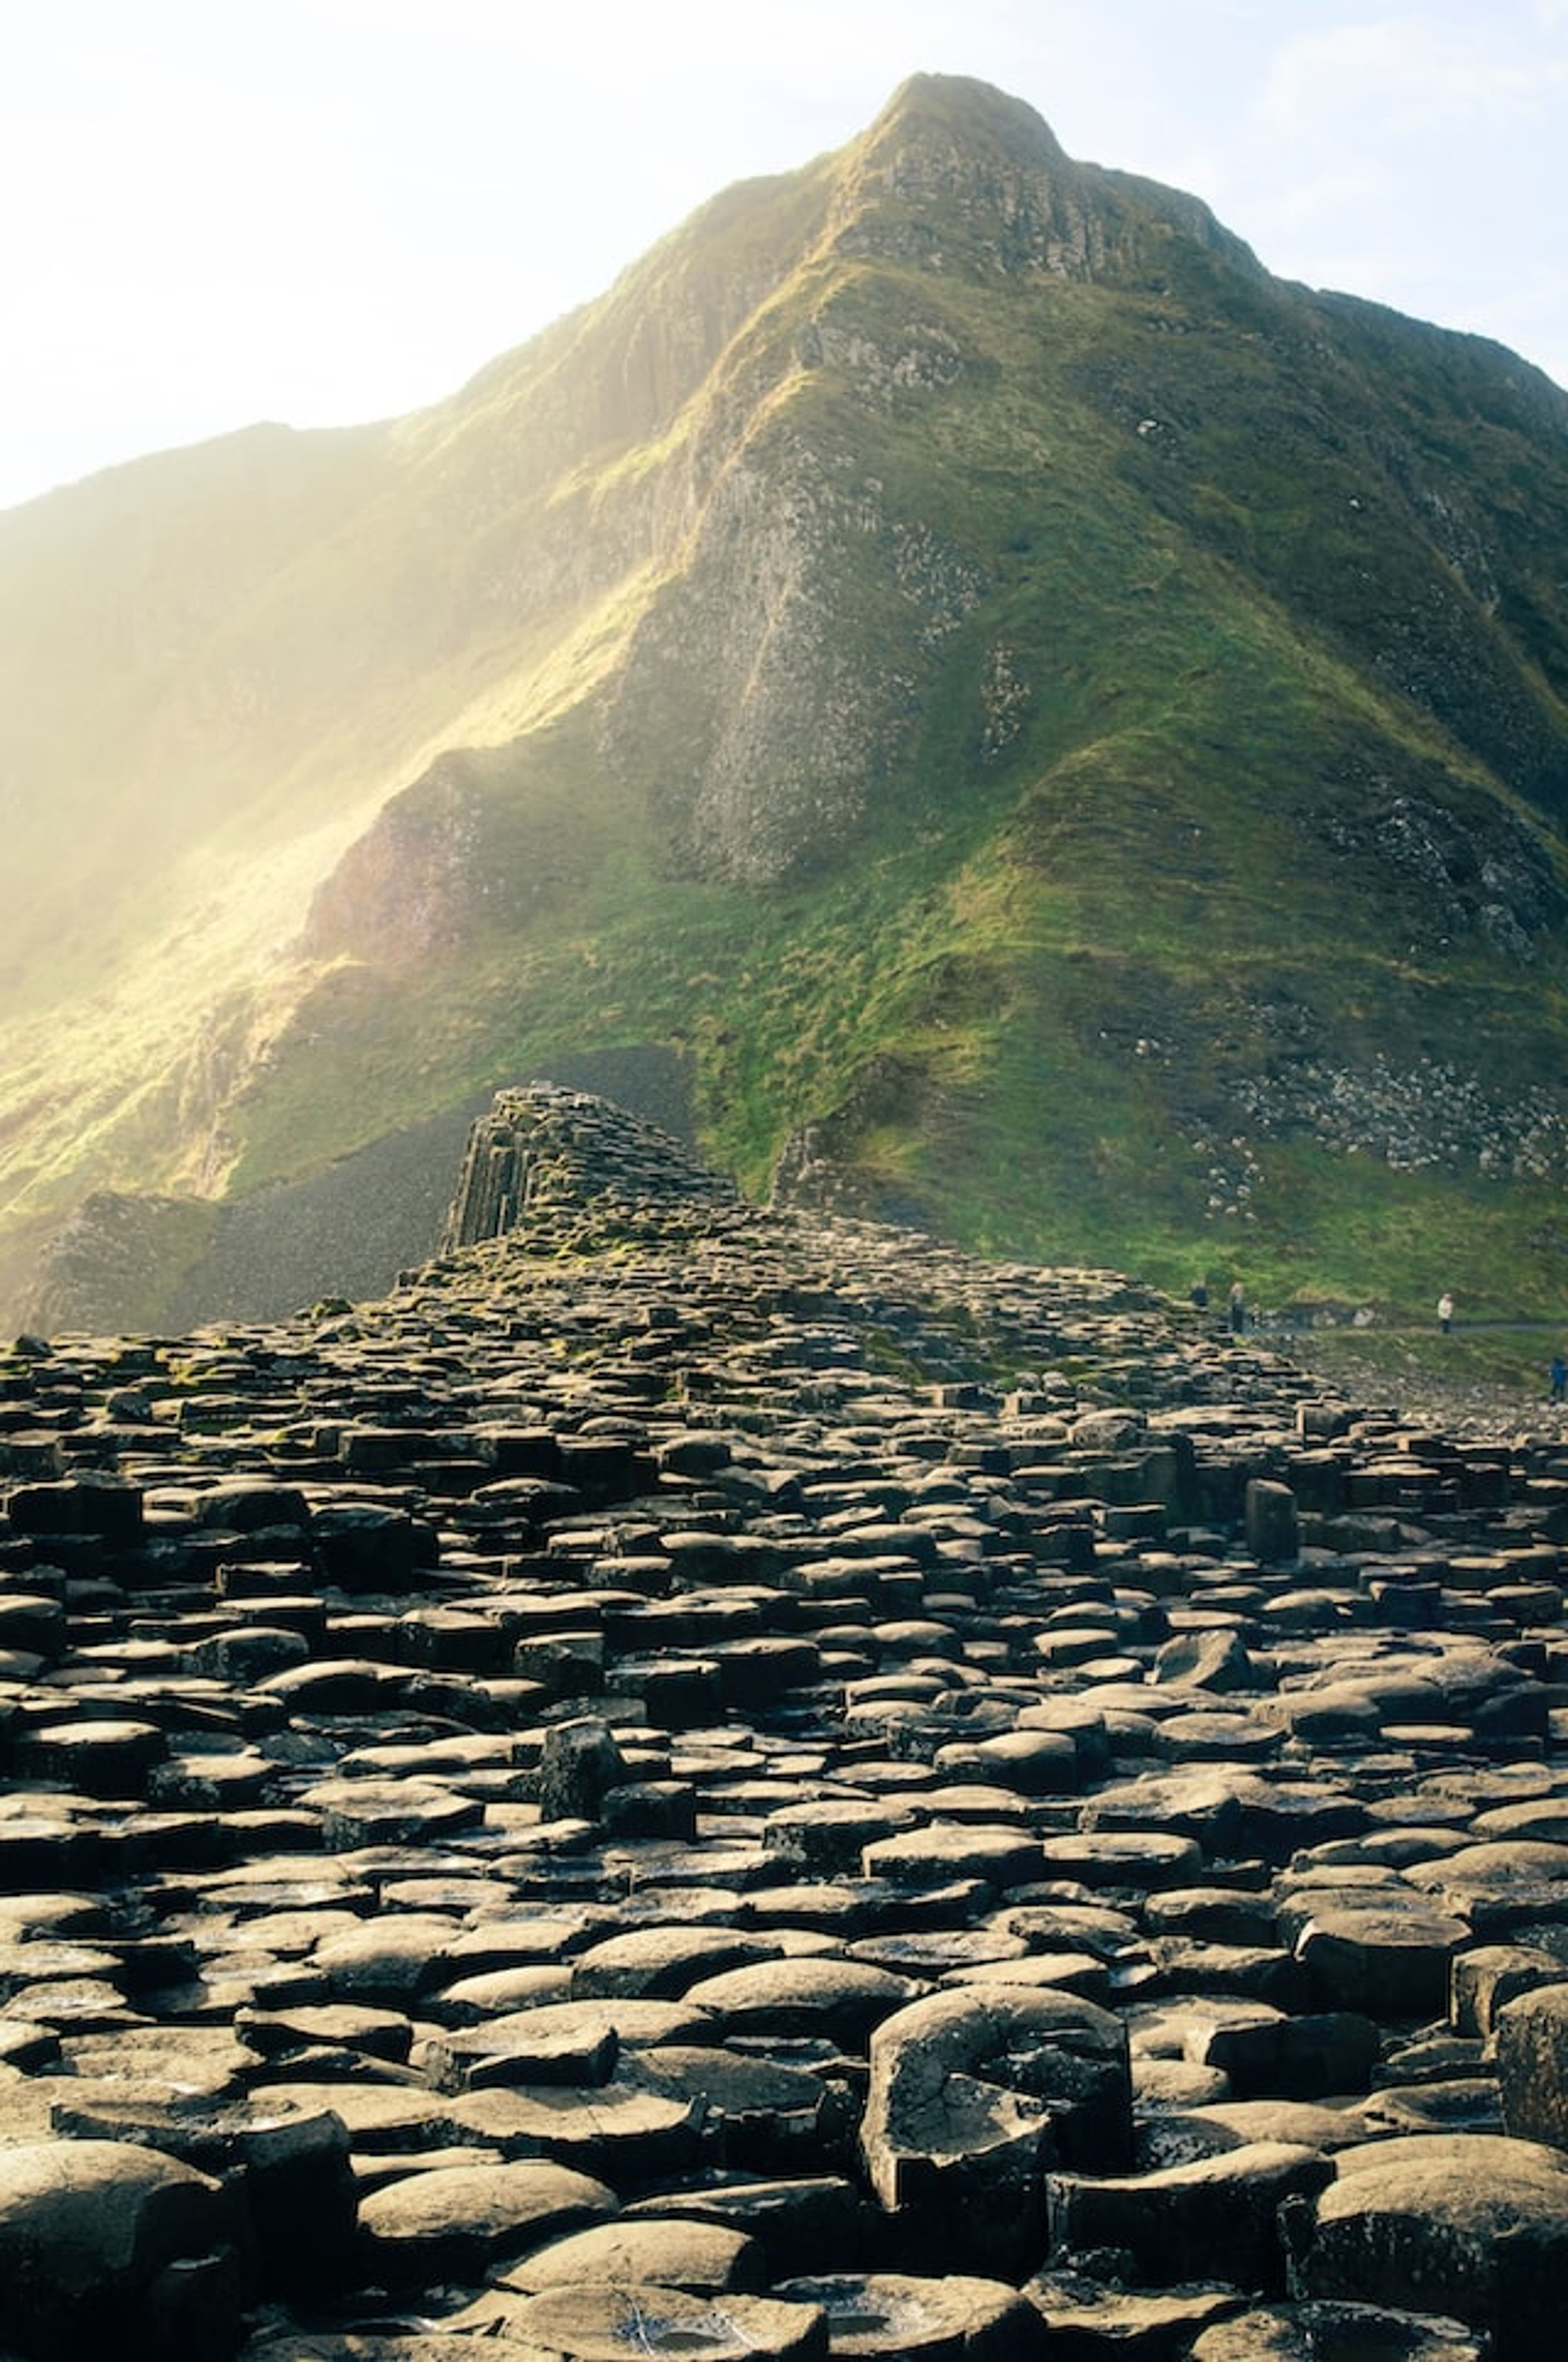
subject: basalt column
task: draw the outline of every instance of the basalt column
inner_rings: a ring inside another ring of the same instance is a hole
[[[652,1125],[598,1097],[542,1082],[498,1092],[491,1108],[472,1127],[455,1199],[447,1217],[440,1251],[443,1255],[525,1227],[533,1211],[702,1204],[734,1204],[734,1185],[694,1162],[676,1141]]]

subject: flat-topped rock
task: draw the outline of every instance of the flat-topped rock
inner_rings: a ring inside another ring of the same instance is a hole
[[[372,1305],[169,1339],[0,1354],[0,2128],[14,2152],[127,2149],[221,2183],[235,2235],[196,2229],[125,2301],[205,2357],[533,2345],[536,2329],[623,2352],[628,2326],[669,2346],[931,2354],[1066,2350],[1298,2350],[1342,2334],[1365,2351],[1459,2356],[1486,2334],[1530,2337],[1531,2254],[1551,2260],[1568,1975],[1568,1720],[1562,1557],[1568,1438],[1518,1422],[1483,1447],[1326,1396],[1300,1373],[1114,1275],[990,1266],[917,1234],[754,1207],[574,1095],[538,1093],[509,1113],[473,1168],[496,1221]]]
[[[551,2162],[529,2159],[496,2165],[450,2166],[406,2174],[372,2193],[359,2209],[360,2235],[372,2273],[387,2286],[427,2288],[442,2282],[484,2278],[499,2265],[515,2261],[537,2246],[616,2210],[613,2191],[589,2177]]]
[[[1500,2352],[1541,2362],[1561,2348],[1560,2293],[1563,2250],[1568,2245],[1568,2158],[1529,2142],[1476,2136],[1466,2142],[1436,2137],[1392,2140],[1339,2153],[1338,2178],[1288,2221],[1296,2280],[1303,2295],[1441,2313],[1493,2337]]]
[[[232,2352],[250,2288],[241,2251],[246,2233],[242,2211],[219,2182],[149,2147],[101,2139],[67,2139],[0,2148],[0,2338],[20,2353],[50,2356],[116,2352],[140,2355]]]

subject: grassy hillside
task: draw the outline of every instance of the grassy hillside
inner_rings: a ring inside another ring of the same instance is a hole
[[[1190,198],[1069,161],[1031,111],[977,85],[922,79],[843,156],[720,198],[592,305],[421,418],[332,442],[271,436],[129,472],[0,522],[0,602],[34,606],[29,661],[54,683],[15,726],[83,814],[115,815],[77,874],[34,802],[24,842],[51,921],[17,952],[0,1114],[0,1264],[91,1186],[248,1198],[574,1054],[656,1045],[688,1062],[708,1153],[759,1192],[783,1160],[793,1190],[922,1222],[994,1253],[1121,1264],[1172,1286],[1241,1275],[1254,1296],[1423,1305],[1445,1284],[1502,1314],[1564,1306],[1564,811],[1568,787],[1568,397],[1500,349],[1276,282]],[[161,588],[151,654],[132,629],[148,569]],[[93,650],[94,698],[69,697],[70,650]],[[210,545],[200,529],[203,470],[224,487]]]

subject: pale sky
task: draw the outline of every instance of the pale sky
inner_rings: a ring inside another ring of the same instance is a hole
[[[1201,195],[1273,271],[1500,339],[1568,385],[1568,0],[0,0],[0,507],[123,459],[271,418],[298,426],[348,425],[411,410],[455,391],[481,365],[602,290],[662,233],[733,180],[791,169],[854,137],[913,71],[973,74],[1030,102],[1072,155],[1140,173]]]

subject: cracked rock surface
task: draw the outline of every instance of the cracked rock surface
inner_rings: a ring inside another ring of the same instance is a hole
[[[1562,1625],[1568,1453],[1555,1433],[1463,1436],[1325,1394],[1310,1376],[1112,1275],[984,1264],[917,1235],[748,1207],[657,1142],[638,1197],[638,1128],[597,1102],[555,1094],[547,1187],[470,1156],[511,1227],[451,1249],[382,1303],[171,1339],[21,1339],[0,1371],[0,2352],[166,2362],[548,2354],[1555,2356],[1568,2218],[1568,1653]]]

